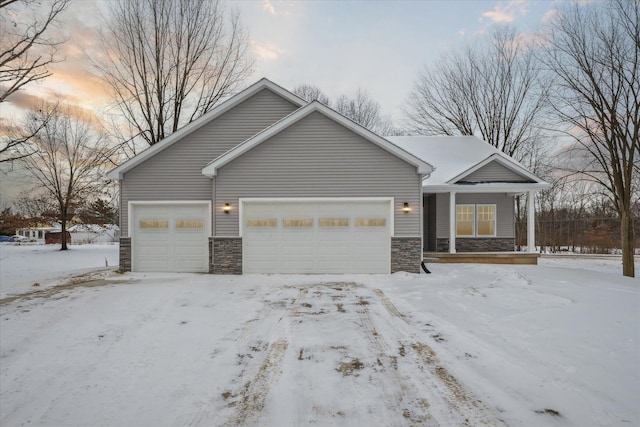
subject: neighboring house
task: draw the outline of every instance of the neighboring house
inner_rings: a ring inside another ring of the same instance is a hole
[[[102,243],[117,242],[119,237],[119,229],[118,225],[108,224],[101,225],[97,224],[77,224],[68,228],[75,244],[90,243]]]
[[[45,234],[49,232],[59,232],[61,227],[43,226],[44,227],[39,227],[21,228],[16,230],[16,235],[18,235],[26,238],[26,241],[39,243],[44,244],[45,242]]]
[[[387,273],[399,271],[417,272],[427,243],[444,232],[450,243],[457,239],[441,221],[451,221],[440,200],[448,192],[467,207],[473,205],[473,238],[485,238],[486,216],[494,212],[494,238],[500,238],[507,227],[502,225],[506,210],[502,206],[510,199],[513,214],[513,192],[533,190],[544,183],[507,157],[476,158],[476,164],[429,190],[430,176],[439,177],[437,159],[398,140],[394,143],[371,132],[317,101],[308,103],[268,80],[262,79],[216,108],[110,172],[109,177],[120,182],[120,268],[124,271],[185,271],[233,274],[250,273]],[[473,189],[479,184],[466,183],[490,174],[497,164],[518,175],[517,189],[492,183],[483,196]],[[436,202],[423,211],[422,205],[434,198]],[[458,229],[469,228],[468,223],[458,222]],[[428,233],[433,224],[438,233]],[[460,236],[451,249],[459,246]],[[507,220],[513,226],[513,215]]]

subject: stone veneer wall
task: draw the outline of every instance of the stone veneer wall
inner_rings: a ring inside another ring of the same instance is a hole
[[[131,272],[131,255],[132,257],[131,248],[131,237],[121,237],[119,242],[119,272]]]
[[[420,273],[420,263],[422,260],[422,240],[418,237],[391,237],[391,273],[402,271],[413,273]]]
[[[209,272],[215,274],[242,274],[242,237],[214,237],[210,238],[209,249],[209,255],[210,261]]]
[[[515,250],[515,238],[456,238],[456,252],[509,252]],[[449,252],[449,238],[439,238],[437,241],[437,252]]]

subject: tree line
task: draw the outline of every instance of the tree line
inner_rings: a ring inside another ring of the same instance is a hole
[[[318,87],[305,81],[292,90],[305,100],[317,100],[379,134],[475,135],[524,164],[535,173],[553,183],[588,182],[601,198],[585,197],[585,203],[592,211],[604,200],[617,219],[619,244],[623,254],[623,275],[633,276],[640,177],[640,2],[636,0],[613,0],[605,2],[563,4],[537,32],[523,33],[512,27],[496,27],[492,34],[445,53],[417,73],[415,85],[405,105],[402,122],[394,124],[389,116],[382,115],[380,105],[363,89],[331,99]],[[223,0],[114,0],[104,18],[97,54],[87,57],[94,73],[108,86],[111,96],[110,113],[99,116],[79,113],[60,101],[39,106],[19,124],[1,123],[5,127],[0,145],[0,162],[19,161],[34,177],[42,190],[56,203],[60,223],[68,219],[69,207],[98,193],[107,184],[99,178],[103,170],[139,153],[207,112],[245,86],[255,67],[248,46],[248,30],[242,25],[239,13],[227,9]],[[61,60],[56,51],[66,40],[55,29],[69,0],[49,0],[47,10],[34,0],[0,0],[0,106],[26,85],[50,76],[49,65]],[[545,206],[547,194],[543,191],[538,198],[541,225],[549,221]],[[523,201],[516,201],[517,219],[523,218]],[[562,207],[564,214],[578,215],[570,209]]]

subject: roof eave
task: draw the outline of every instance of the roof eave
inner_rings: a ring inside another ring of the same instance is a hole
[[[442,193],[454,192],[465,193],[518,193],[530,191],[539,191],[547,188],[551,185],[543,181],[539,182],[533,183],[492,183],[470,184],[437,184],[433,185],[425,184],[423,186],[423,192]]]

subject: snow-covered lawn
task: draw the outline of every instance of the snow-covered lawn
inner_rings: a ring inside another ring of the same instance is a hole
[[[0,305],[0,426],[126,426],[245,425],[268,426],[409,426],[509,425],[516,426],[640,426],[640,280],[621,277],[615,260],[609,260],[610,269],[590,264],[565,266],[559,261],[542,259],[540,266],[455,265],[433,264],[431,275],[421,274],[312,276],[292,275],[217,276],[192,274],[126,274],[93,281],[88,285],[44,290]]]
[[[60,251],[60,245],[16,245],[12,243],[0,243],[0,298],[13,294],[22,293],[56,285],[72,276],[95,270],[95,267],[118,266],[118,244],[103,244],[69,245],[68,251]]]

